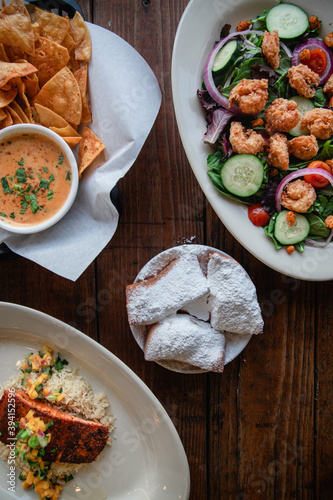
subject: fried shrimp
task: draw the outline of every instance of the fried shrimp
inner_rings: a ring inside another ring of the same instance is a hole
[[[279,54],[280,45],[279,44],[279,35],[277,30],[273,30],[275,31],[269,32],[265,31],[262,43],[262,48],[263,54],[265,58],[268,63],[274,70],[279,68],[281,57]]]
[[[266,124],[270,129],[272,128],[280,132],[287,132],[297,125],[301,119],[301,115],[298,109],[297,103],[294,101],[282,98],[278,98],[265,110],[265,114]]]
[[[232,122],[231,124],[229,140],[235,153],[240,154],[248,154],[257,155],[258,153],[263,151],[265,141],[263,137],[258,133],[251,129],[247,129],[239,122]]]
[[[309,98],[314,97],[316,91],[315,87],[319,85],[320,80],[320,76],[309,68],[309,67],[303,64],[299,64],[296,66],[292,66],[288,71],[288,75],[290,86],[296,90],[299,95]]]
[[[284,190],[281,195],[281,205],[290,210],[300,213],[305,213],[311,206],[314,202],[316,198],[316,194],[315,190],[312,185],[301,179],[298,179],[292,182],[291,182],[286,185]]]
[[[333,133],[333,111],[329,109],[320,108],[316,108],[305,112],[302,118],[301,123],[301,128],[307,128],[312,135],[313,135],[318,139],[327,140]]]
[[[269,138],[269,142],[270,146],[269,147],[268,157],[267,159],[270,166],[284,170],[288,170],[289,166],[289,162],[288,143],[287,139],[284,135],[279,133],[275,133],[274,135]]]
[[[326,226],[330,229],[333,229],[333,215],[328,215],[330,216],[326,217],[325,221],[324,221]]]
[[[307,134],[302,136],[296,137],[290,140],[288,144],[289,153],[294,155],[297,158],[304,160],[309,160],[313,158],[318,152],[319,148],[316,137],[313,135],[308,136]]]
[[[256,79],[252,80],[248,79],[243,79],[231,91],[229,99],[229,107],[237,103],[241,111],[248,114],[259,114],[264,108],[268,98],[268,79]]]
[[[330,32],[324,39],[324,43],[325,43],[327,47],[332,48],[333,46],[333,32]]]
[[[329,94],[329,96],[333,96],[333,73],[328,80],[326,82],[323,88],[323,92]]]

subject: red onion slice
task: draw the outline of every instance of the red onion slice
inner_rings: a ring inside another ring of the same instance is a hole
[[[292,58],[292,54],[293,55],[291,50],[287,47],[287,45],[280,40],[280,45],[284,50],[288,57]]]
[[[304,240],[307,245],[314,247],[325,247],[329,244],[332,239],[333,235],[333,230],[331,230],[330,234],[326,241],[314,240],[307,238]]]
[[[315,38],[310,38],[305,42],[297,46],[294,50],[292,57],[292,65],[295,66],[300,64],[300,60],[299,56],[301,52],[305,49],[311,50],[316,49],[320,49],[324,51],[326,55],[327,59],[327,65],[325,70],[320,77],[320,84],[326,82],[331,75],[333,71],[333,54],[325,44],[324,42]]]
[[[204,69],[204,82],[207,90],[213,99],[220,105],[225,108],[234,113],[240,113],[240,109],[234,105],[229,108],[229,99],[222,95],[218,90],[215,84],[212,73],[212,69],[216,56],[219,51],[229,40],[238,36],[250,34],[256,34],[261,35],[265,34],[261,31],[253,30],[245,30],[241,32],[234,32],[225,37],[225,38],[216,44],[214,48],[209,55],[206,62]]]
[[[333,187],[333,175],[325,170],[317,168],[305,168],[297,171],[293,172],[288,175],[282,180],[278,186],[275,197],[276,208],[277,212],[281,212],[281,195],[284,188],[289,182],[305,175],[309,175],[313,174],[317,175],[319,174],[328,180]]]

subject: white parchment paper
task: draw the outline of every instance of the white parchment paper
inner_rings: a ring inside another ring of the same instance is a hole
[[[128,43],[113,33],[96,25],[87,23],[92,39],[92,55],[89,67],[89,93],[93,122],[89,126],[106,145],[105,151],[85,172],[80,183],[79,192],[74,204],[66,216],[54,226],[44,232],[23,236],[0,229],[0,242],[4,242],[14,252],[33,261],[59,275],[74,281],[78,278],[112,238],[118,223],[118,213],[110,199],[110,191],[132,166],[140,151],[153,125],[161,104],[161,92],[155,76],[146,62]]]

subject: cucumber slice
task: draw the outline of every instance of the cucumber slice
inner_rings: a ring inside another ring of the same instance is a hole
[[[300,96],[295,96],[290,99],[296,102],[298,106],[298,108],[302,116],[307,111],[314,109],[315,107],[313,103],[310,99]],[[290,134],[297,137],[303,135],[308,135],[309,133],[308,129],[306,128],[301,128],[300,125],[300,121],[294,128],[289,131],[289,135]]]
[[[224,163],[221,172],[221,179],[223,184],[228,191],[233,194],[240,197],[245,197],[253,195],[260,189],[264,175],[264,168],[262,163],[256,156],[248,154],[240,154],[232,157]]]
[[[236,40],[232,40],[220,49],[215,58],[214,63],[212,69],[213,74],[216,74],[228,68],[237,57],[237,56],[240,51],[240,46]]]
[[[290,4],[280,3],[269,10],[266,19],[267,30],[270,32],[277,30],[280,38],[287,39],[297,38],[305,33],[309,26],[308,16],[305,11],[296,5]]]
[[[286,216],[289,210],[283,210],[277,215],[274,228],[274,235],[276,239],[283,245],[293,245],[302,241],[308,236],[310,229],[310,225],[306,217],[302,215],[296,213],[296,220],[294,224],[290,226],[287,221]]]

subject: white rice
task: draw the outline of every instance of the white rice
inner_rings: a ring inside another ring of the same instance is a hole
[[[51,406],[78,417],[100,422],[109,428],[109,438],[107,444],[111,446],[111,434],[114,428],[114,416],[108,411],[110,404],[104,393],[94,393],[92,388],[88,382],[78,374],[78,369],[71,369],[66,365],[58,372],[54,371],[52,375],[47,381],[44,386],[53,392],[62,386],[62,393],[65,397],[57,404]],[[73,464],[62,462],[54,462],[51,466],[52,476],[57,477],[76,473],[81,468],[83,464]],[[2,397],[5,389],[13,388],[27,392],[26,387],[21,385],[22,373],[7,381],[0,386],[0,400]],[[9,454],[9,449],[4,443],[0,442],[0,455],[6,462]],[[16,465],[24,471],[29,472],[30,468],[28,464],[24,463],[19,457],[16,457]],[[37,380],[37,374],[30,372],[29,377]]]

